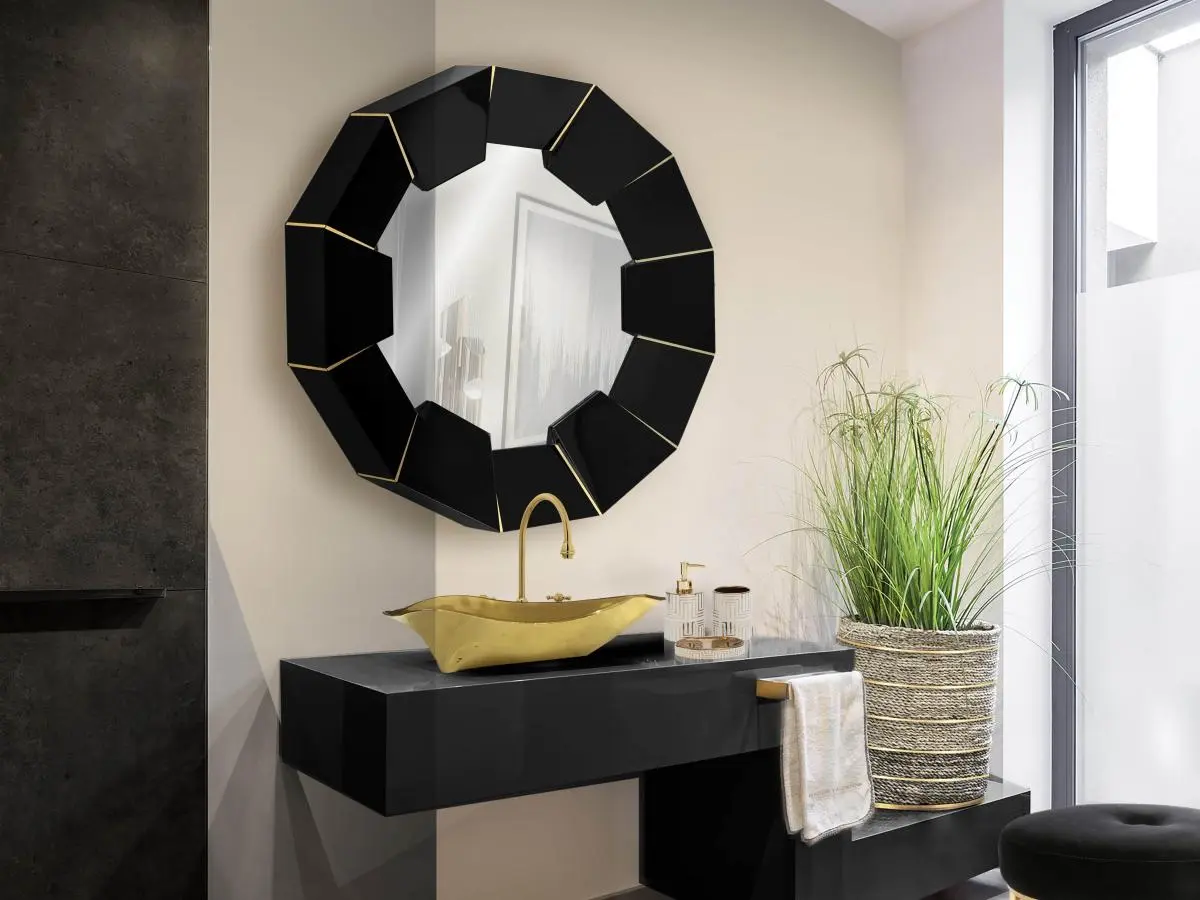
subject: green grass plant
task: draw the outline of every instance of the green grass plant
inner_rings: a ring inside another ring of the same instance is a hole
[[[868,381],[868,359],[861,349],[843,354],[819,376],[818,445],[808,464],[816,522],[812,526],[829,542],[832,567],[845,613],[864,623],[928,630],[960,630],[980,627],[982,614],[1004,589],[1004,556],[1002,550],[1002,502],[1006,488],[1021,471],[1054,449],[1016,441],[1014,418],[1026,403],[1035,403],[1044,386],[1008,377],[987,389],[983,404],[1003,407],[999,418],[983,414],[973,417],[964,445],[950,443],[950,402],[915,383],[885,381],[873,387]]]

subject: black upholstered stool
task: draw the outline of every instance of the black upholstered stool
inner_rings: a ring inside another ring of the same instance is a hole
[[[1002,832],[999,849],[1000,869],[1015,898],[1037,900],[1195,900],[1200,897],[1200,810],[1163,806],[1135,805],[1087,805],[1032,814],[1013,821]]]

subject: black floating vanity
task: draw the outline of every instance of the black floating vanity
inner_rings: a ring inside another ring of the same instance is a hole
[[[398,815],[635,777],[641,782],[641,871],[643,884],[674,900],[915,900],[994,867],[999,829],[1029,809],[1029,793],[995,782],[982,806],[951,812],[878,812],[869,825],[809,847],[789,837],[784,826],[779,771],[781,704],[755,696],[758,678],[853,668],[853,650],[758,638],[748,658],[689,664],[664,654],[661,635],[622,636],[587,658],[443,675],[426,651],[366,654],[282,661],[281,666],[281,755],[286,763],[382,814]]]

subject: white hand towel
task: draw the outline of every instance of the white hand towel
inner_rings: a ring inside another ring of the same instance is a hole
[[[787,682],[790,696],[784,703],[781,742],[782,778],[786,821],[789,832],[809,844],[864,822],[872,816],[874,800],[867,751],[863,679],[859,672],[831,672],[775,680]]]

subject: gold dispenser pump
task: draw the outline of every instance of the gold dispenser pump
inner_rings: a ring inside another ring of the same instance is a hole
[[[675,593],[683,595],[689,595],[693,593],[693,586],[692,581],[688,578],[690,568],[705,568],[704,564],[693,563],[684,561],[680,565],[680,576],[676,583],[676,589]]]

